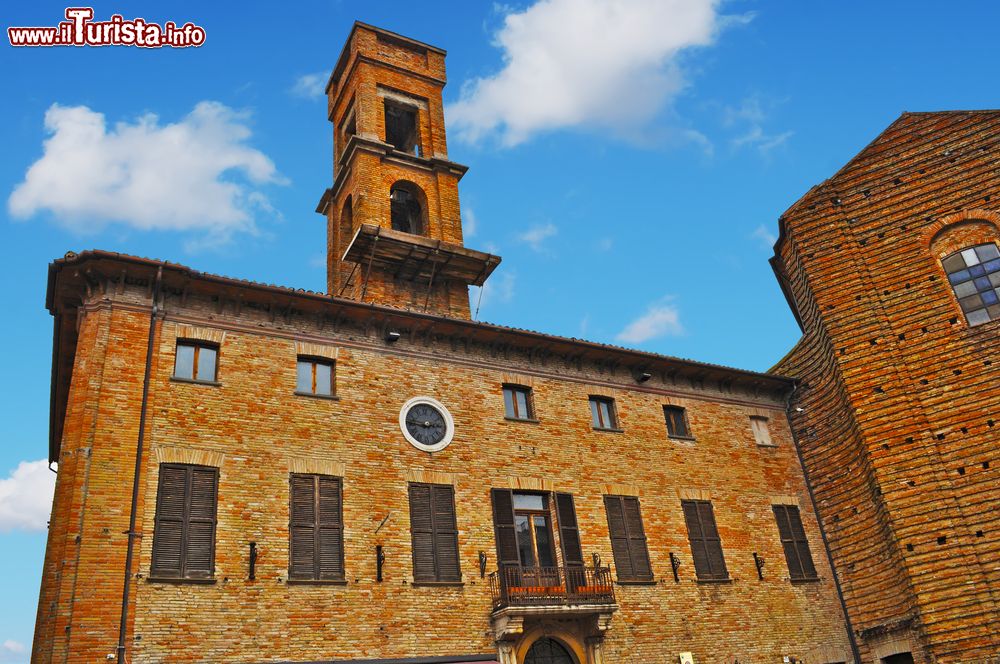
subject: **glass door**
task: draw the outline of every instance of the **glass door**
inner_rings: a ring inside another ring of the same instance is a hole
[[[560,585],[555,553],[547,496],[534,494],[513,494],[515,529],[522,570],[522,584],[526,586],[552,587]]]

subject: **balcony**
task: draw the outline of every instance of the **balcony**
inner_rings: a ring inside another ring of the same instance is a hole
[[[612,606],[616,604],[612,577],[609,567],[530,567],[508,566],[488,575],[494,612],[513,607],[559,607],[575,605],[605,605]]]

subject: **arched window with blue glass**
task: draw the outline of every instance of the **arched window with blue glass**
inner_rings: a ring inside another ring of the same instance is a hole
[[[986,243],[963,249],[944,258],[943,265],[961,308],[970,326],[975,326],[994,320],[1000,320],[1000,251],[994,243]]]

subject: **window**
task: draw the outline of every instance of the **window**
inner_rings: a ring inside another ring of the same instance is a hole
[[[344,568],[342,502],[342,481],[340,477],[312,474],[290,474],[289,575],[290,580],[325,580],[342,581],[345,577]]]
[[[613,555],[619,581],[653,581],[638,497],[606,495],[604,499],[608,521]]]
[[[593,428],[603,430],[617,430],[618,426],[615,410],[614,400],[610,398],[597,396],[590,396],[590,403]]]
[[[413,575],[415,582],[461,582],[458,547],[458,539],[453,486],[421,483],[409,483],[410,520],[412,541]]]
[[[386,142],[393,146],[396,150],[418,156],[421,155],[418,126],[418,109],[414,107],[392,101],[387,99],[384,104],[386,135]]]
[[[328,359],[304,357],[300,356],[297,362],[296,394],[327,396],[334,396],[335,365],[333,361]]]
[[[534,420],[534,414],[530,388],[516,385],[503,385],[503,393],[505,408],[505,417],[509,419],[524,420]]]
[[[194,465],[165,463],[160,465],[159,473],[150,576],[154,578],[211,579],[214,573],[214,559],[218,474],[218,468]]]
[[[777,524],[791,580],[815,580],[817,576],[801,520],[798,507],[791,505],[772,505]]]
[[[676,406],[663,406],[668,436],[674,438],[692,438],[688,427],[685,408]]]
[[[583,568],[583,555],[573,496],[567,493],[544,494],[532,493],[515,493],[509,489],[492,489],[491,494],[498,567],[502,570],[506,568],[520,568],[516,576],[504,576],[507,582],[517,579],[520,584],[537,585],[558,585],[558,579],[552,579],[553,568],[557,563],[550,497],[554,498],[556,523],[563,564],[570,568]]]
[[[751,416],[750,421],[756,444],[763,446],[773,446],[770,436],[769,429],[769,421],[767,417],[761,416]]]
[[[1000,251],[994,243],[988,243],[961,250],[943,259],[943,265],[961,308],[970,326],[974,326],[994,320],[1000,319]]]
[[[701,580],[728,580],[728,575],[711,502],[702,500],[681,501],[686,524],[697,578]]]
[[[392,187],[390,192],[391,214],[391,225],[394,230],[421,235],[424,230],[422,206],[416,188],[402,183],[398,183]]]
[[[176,349],[174,373],[174,378],[204,382],[216,382],[218,346],[200,342],[184,340],[178,340]]]

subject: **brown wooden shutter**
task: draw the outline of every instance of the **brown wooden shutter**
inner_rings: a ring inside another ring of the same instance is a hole
[[[626,527],[628,532],[629,550],[632,567],[636,580],[651,580],[653,577],[650,564],[638,497],[622,497]]]
[[[190,466],[189,471],[190,500],[188,514],[184,564],[184,577],[189,578],[211,578],[214,573],[214,558],[218,469],[204,466]]]
[[[497,552],[498,567],[515,566],[520,566],[519,551],[516,538],[513,505],[513,491],[506,489],[491,489],[491,495]]]
[[[458,533],[455,509],[454,488],[450,485],[432,485],[432,512],[434,532],[434,545],[437,576],[437,581],[460,581],[461,577],[458,548]]]
[[[816,572],[809,547],[801,520],[799,510],[796,506],[782,505],[774,505],[773,508],[791,579],[795,580],[810,579],[816,578]]]
[[[214,547],[216,519],[218,468],[180,464],[161,464],[159,473],[151,572],[153,577],[210,578],[214,572]]]
[[[184,517],[187,489],[187,472],[184,466],[161,464],[159,472],[151,568],[151,577],[180,577],[182,573],[182,556],[184,532]]]
[[[318,498],[317,503],[316,551],[318,574],[318,579],[329,580],[342,580],[344,576],[342,507],[342,481],[340,477],[316,476]]]
[[[626,580],[634,578],[634,572],[629,551],[629,540],[625,522],[624,511],[620,496],[604,496],[612,549],[618,578]]]
[[[619,579],[642,581],[653,579],[638,499],[630,496],[605,496],[605,504],[608,520],[613,554]]]
[[[311,475],[292,474],[290,480],[290,525],[289,529],[290,545],[289,577],[295,579],[318,579],[318,571],[316,567],[316,548],[315,544],[316,516],[316,504],[315,477]]]
[[[409,499],[414,581],[436,581],[433,523],[431,500],[431,486],[427,484],[411,483],[409,487]]]
[[[682,507],[684,514],[697,577],[701,579],[727,579],[728,575],[711,504],[709,501],[682,501]]]
[[[567,493],[556,493],[555,496],[560,537],[563,553],[563,560],[565,565],[571,567],[583,567],[583,555],[573,496]]]

